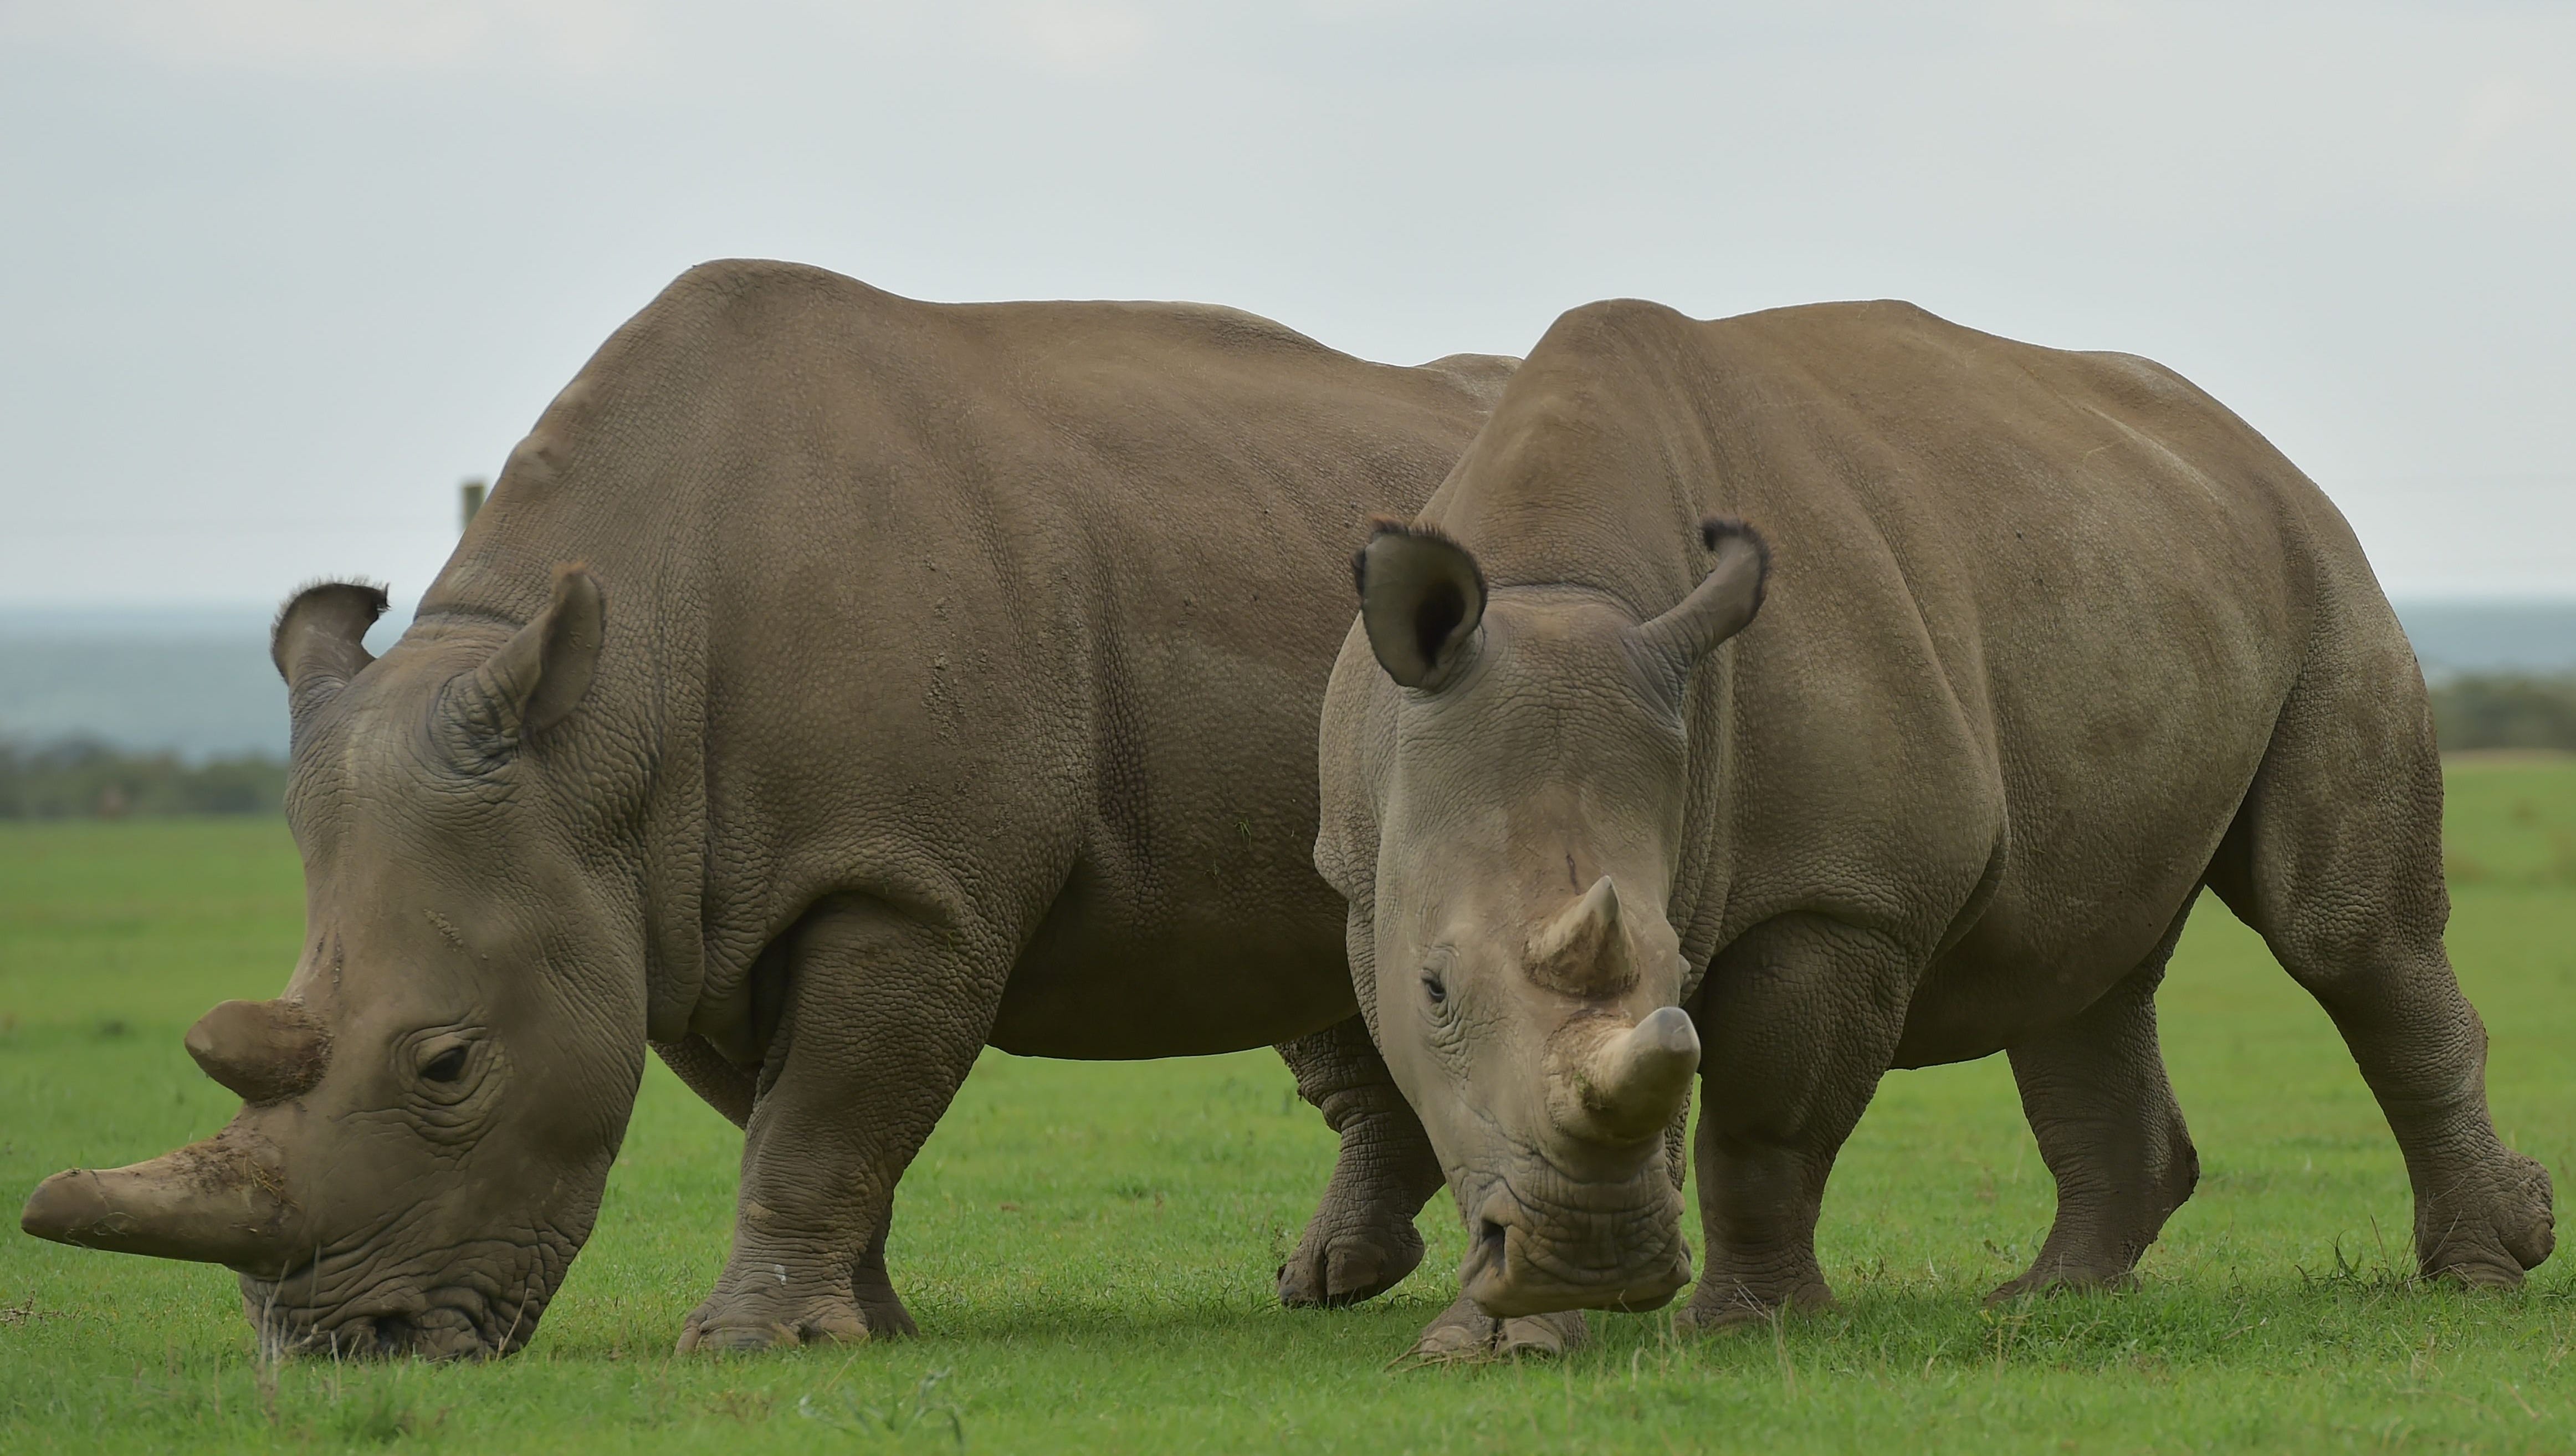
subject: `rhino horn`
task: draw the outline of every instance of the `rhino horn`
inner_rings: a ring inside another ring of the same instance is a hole
[[[1625,930],[1619,898],[1612,880],[1607,875],[1598,878],[1585,894],[1531,938],[1526,957],[1528,974],[1545,986],[1574,995],[1603,996],[1623,994],[1637,982],[1639,970]]]
[[[1606,1018],[1585,1018],[1562,1034],[1549,1096],[1551,1115],[1563,1130],[1587,1141],[1611,1144],[1643,1143],[1660,1136],[1682,1110],[1702,1049],[1689,1015],[1677,1007],[1663,1007],[1628,1027]]]
[[[185,1048],[208,1076],[251,1104],[271,1103],[301,1094],[319,1081],[328,1063],[330,1035],[322,1020],[300,1001],[281,1000],[259,1001],[232,1000],[219,1004],[198,1021],[185,1036]]]
[[[157,1257],[219,1263],[275,1278],[289,1261],[284,1228],[289,1208],[275,1171],[229,1132],[142,1163],[106,1170],[79,1169],[58,1173],[38,1186],[22,1211],[22,1229],[31,1235],[76,1246]]]

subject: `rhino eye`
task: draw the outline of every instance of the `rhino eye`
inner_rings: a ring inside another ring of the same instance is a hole
[[[1434,1006],[1445,1004],[1448,993],[1443,979],[1438,974],[1425,974],[1422,982],[1426,996]]]
[[[453,1083],[463,1074],[467,1056],[467,1048],[460,1046],[450,1048],[433,1059],[422,1068],[421,1075],[429,1081],[441,1083]]]

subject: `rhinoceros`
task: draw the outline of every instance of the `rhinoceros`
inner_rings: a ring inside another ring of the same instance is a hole
[[[1680,1219],[1681,1123],[1695,1071],[1702,1268],[1678,1324],[1714,1329],[1829,1300],[1812,1239],[1830,1168],[1885,1071],[2006,1054],[2059,1200],[2045,1243],[1999,1295],[2122,1283],[2197,1180],[2197,1158],[2160,1057],[2153,995],[2198,892],[2212,889],[2331,1015],[2386,1115],[2411,1177],[2421,1272],[2472,1286],[2516,1286],[2553,1248],[2551,1184],[2540,1164],[2500,1144],[2484,1098],[2485,1033],[2446,960],[2440,767],[2418,666],[2353,534],[2326,497],[2258,433],[2171,370],[2126,354],[2061,352],[1974,332],[1900,303],[1814,305],[1704,323],[1648,302],[1611,301],[1564,314],[1523,363],[1473,445],[1415,519],[1381,521],[1357,556],[1359,611],[1326,692],[1317,866],[1346,899],[1354,984],[1394,1076],[1424,1120],[1469,1233],[1461,1301],[1419,1348],[1454,1357],[1579,1340],[1582,1308],[1656,1308],[1692,1280]]]
[[[1338,566],[1370,500],[1425,497],[1471,437],[1512,360],[1462,355],[1414,369],[1370,364],[1233,309],[1107,303],[922,304],[810,267],[734,261],[691,270],[614,335],[540,417],[396,645],[372,659],[361,639],[387,602],[374,586],[324,583],[288,601],[273,634],[293,716],[289,817],[308,877],[308,931],[282,998],[217,1006],[187,1036],[187,1050],[246,1106],[217,1136],[131,1168],[57,1174],[26,1205],[26,1230],[79,1245],[230,1265],[268,1342],[349,1353],[504,1354],[523,1346],[590,1229],[651,1045],[747,1133],[732,1258],[679,1337],[683,1350],[855,1339],[913,1330],[884,1265],[894,1187],[985,1045],[1058,1058],[1141,1058],[1277,1044],[1342,1138],[1342,1163],[1280,1286],[1290,1302],[1347,1302],[1393,1284],[1422,1256],[1411,1218],[1441,1183],[1436,1160],[1360,1028],[1340,945],[1341,905],[1312,872],[1315,713],[1347,616]]]

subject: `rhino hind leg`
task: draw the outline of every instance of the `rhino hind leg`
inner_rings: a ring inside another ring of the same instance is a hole
[[[2403,1153],[2415,1202],[2414,1237],[2419,1275],[2472,1287],[2512,1288],[2551,1254],[2554,1242],[2551,1182],[2541,1163],[2502,1145],[2492,1121],[2483,1084],[2487,1031],[2457,984],[2442,938],[2449,910],[2442,855],[2442,775],[2420,682],[2392,619],[2375,654],[2365,633],[2345,632],[2309,663],[2281,716],[2256,778],[2211,868],[2208,883],[2330,1015],[2354,1056]]]
[[[1693,1143],[1705,1250],[1701,1277],[1689,1301],[1675,1316],[1677,1328],[1701,1333],[1769,1323],[1783,1313],[1831,1306],[1832,1295],[1815,1256],[1814,1233],[1833,1162],[1871,1099],[1898,1042],[1913,966],[1900,949],[1878,935],[1818,915],[1799,913],[1758,924],[1727,949],[1712,966],[1692,1010],[1703,1044],[1701,1114]],[[1781,1035],[1782,1027],[1811,1029],[1808,1035]]]
[[[1392,1288],[1417,1268],[1426,1251],[1413,1219],[1446,1180],[1420,1121],[1395,1085],[1360,1016],[1354,1015],[1330,1028],[1276,1048],[1296,1077],[1300,1096],[1317,1108],[1341,1139],[1337,1162],[1321,1203],[1288,1261],[1278,1271],[1279,1298],[1289,1307],[1337,1307],[1360,1303]]]
[[[819,907],[796,926],[785,1015],[769,1050],[762,1091],[749,1117],[733,1251],[712,1293],[687,1317],[678,1344],[682,1352],[855,1342],[915,1332],[885,1270],[885,1245],[896,1182],[946,1109],[983,1045],[1008,967],[1007,950],[980,958],[959,955],[957,935],[925,927],[874,901],[851,901]]]
[[[2123,1289],[2131,1284],[2136,1263],[2198,1183],[2198,1159],[2168,1078],[2157,1035],[2154,994],[2184,920],[2179,915],[2155,954],[2073,1021],[2014,1045],[2009,1055],[2026,1114],[2057,1187],[2058,1205],[2050,1232],[2027,1272],[1992,1292],[1993,1301],[2066,1289]]]

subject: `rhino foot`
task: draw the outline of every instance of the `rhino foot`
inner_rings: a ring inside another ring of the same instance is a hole
[[[783,1288],[775,1293],[729,1294],[720,1289],[687,1317],[677,1343],[678,1353],[740,1351],[831,1344],[860,1344],[873,1339],[917,1334],[917,1326],[889,1289],[873,1301],[844,1294],[815,1294],[799,1297]]]
[[[2526,1272],[2544,1262],[2554,1250],[2553,1184],[2543,1164],[2529,1157],[2506,1149],[2502,1166],[2484,1188],[2443,1200],[2428,1208],[2417,1234],[2420,1267],[2424,1277],[2472,1288],[2513,1289],[2522,1285]]]
[[[1278,1298],[1288,1307],[1341,1307],[1363,1302],[1394,1287],[1418,1267],[1426,1253],[1423,1240],[1411,1222],[1392,1209],[1359,1210],[1328,1200],[1308,1225],[1295,1252],[1278,1271]]]
[[[1503,1319],[1488,1316],[1463,1296],[1425,1328],[1415,1344],[1393,1364],[1400,1367],[1508,1362],[1524,1358],[1556,1358],[1589,1344],[1588,1324],[1581,1310]]]
[[[1984,1301],[1989,1305],[1998,1305],[2029,1296],[2049,1296],[2064,1293],[2128,1293],[2137,1289],[2139,1281],[2130,1270],[2092,1270],[2060,1265],[2043,1270],[2038,1266],[1991,1291]]]
[[[1795,1285],[1783,1297],[1767,1298],[1740,1284],[1728,1286],[1723,1292],[1713,1292],[1710,1284],[1704,1280],[1691,1299],[1674,1317],[1675,1329],[1682,1334],[1710,1335],[1757,1326],[1767,1327],[1792,1315],[1829,1309],[1834,1306],[1833,1296],[1820,1279]]]

